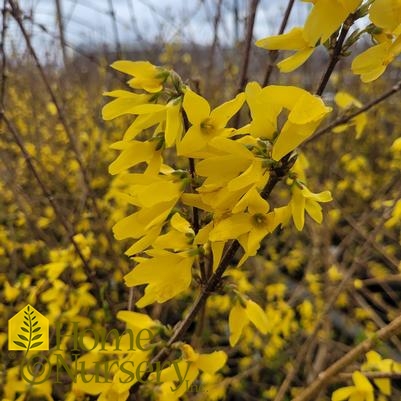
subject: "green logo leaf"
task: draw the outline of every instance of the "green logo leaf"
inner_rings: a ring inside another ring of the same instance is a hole
[[[22,341],[12,341],[17,345],[27,350],[26,352],[43,344],[43,341],[35,341],[40,339],[44,335],[38,332],[42,329],[38,324],[37,316],[35,314],[33,309],[32,311],[28,304],[27,310],[24,311],[24,317],[23,324],[20,329],[24,334],[16,334]]]

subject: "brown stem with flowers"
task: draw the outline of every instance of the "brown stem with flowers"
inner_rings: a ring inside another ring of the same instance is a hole
[[[240,244],[237,240],[233,240],[227,249],[218,267],[202,288],[198,296],[195,300],[185,318],[177,324],[172,335],[166,344],[150,362],[151,366],[156,363],[165,361],[170,354],[172,345],[178,341],[182,341],[191,324],[195,319],[201,310],[209,296],[218,289],[223,275],[232,262],[237,252],[244,253],[240,248]],[[287,155],[277,166],[272,169],[267,183],[261,194],[267,200],[274,188],[288,173],[293,164],[294,160]],[[130,388],[131,400],[135,400],[135,394],[139,387],[139,382]],[[141,380],[143,381],[147,379],[150,373],[145,373]]]

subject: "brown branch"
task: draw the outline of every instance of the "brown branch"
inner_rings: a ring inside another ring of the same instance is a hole
[[[102,228],[109,245],[110,252],[116,264],[118,264],[119,258],[115,252],[113,246],[113,240],[110,232],[102,215],[97,199],[91,186],[90,178],[81,155],[76,138],[69,125],[63,109],[47,77],[43,67],[35,50],[33,47],[31,40],[21,18],[22,14],[17,2],[14,0],[8,0],[11,7],[11,14],[16,22],[23,36],[29,51],[33,59],[52,102],[56,109],[58,117],[64,129],[69,141],[69,143],[74,154],[79,167],[79,170],[82,176],[84,185],[92,204],[94,212]]]
[[[158,362],[163,362],[169,355],[173,344],[183,340],[184,336],[200,311],[208,298],[219,286],[223,275],[232,262],[235,255],[240,249],[240,245],[238,241],[234,239],[229,246],[216,270],[202,288],[200,293],[191,306],[185,318],[177,324],[172,335],[167,343],[150,362],[152,365]],[[271,172],[267,184],[261,193],[264,198],[267,199],[278,182],[285,177],[292,165],[292,160],[288,161],[288,157],[284,157],[281,165]],[[138,382],[130,388],[131,400],[135,400],[135,394],[141,384]],[[145,381],[150,374],[146,372],[141,381]],[[241,254],[244,252],[241,250]]]
[[[358,358],[374,348],[380,341],[384,341],[394,335],[398,334],[401,330],[401,316],[399,316],[383,328],[375,332],[375,333],[371,338],[367,339],[352,349],[328,368],[319,374],[316,380],[309,385],[296,397],[291,401],[304,401],[311,400],[319,390],[329,383],[332,378],[334,377]]]
[[[112,21],[113,31],[115,41],[116,49],[117,52],[116,55],[118,59],[122,58],[122,52],[121,43],[119,37],[118,26],[117,22],[116,15],[113,4],[113,0],[108,0],[109,12],[110,17]]]
[[[357,268],[357,264],[355,262],[347,271],[340,284],[336,288],[325,308],[316,321],[313,331],[309,337],[304,342],[298,351],[293,367],[287,374],[279,389],[274,401],[282,401],[284,398],[296,374],[301,367],[308,352],[310,347],[316,338],[325,317],[330,311],[334,305],[339,296],[345,288],[349,281],[351,279]]]
[[[346,20],[342,26],[340,32],[333,50],[331,55],[329,64],[325,72],[322,77],[321,81],[317,90],[316,89],[316,94],[320,96],[322,95],[334,70],[334,69],[340,58],[344,42],[349,31],[355,19],[355,15],[351,14]]]
[[[263,86],[267,86],[269,82],[275,63],[277,60],[279,54],[279,50],[269,50],[268,55],[270,60],[269,61],[266,72],[263,82]],[[289,0],[279,29],[278,34],[279,35],[283,34],[288,22],[295,0]]]
[[[103,295],[103,290],[97,279],[94,269],[90,266],[88,261],[83,254],[78,244],[74,238],[74,231],[68,220],[59,207],[50,191],[42,180],[38,171],[33,163],[32,158],[26,148],[23,139],[13,124],[8,118],[2,110],[0,115],[12,135],[24,158],[28,168],[31,172],[53,210],[58,221],[64,229],[67,235],[68,239],[82,263],[84,271],[91,283],[93,283],[97,299],[100,304],[102,303]],[[110,302],[109,306],[112,307],[112,303]],[[107,293],[105,295],[107,298]]]
[[[399,81],[389,90],[377,98],[367,104],[361,108],[351,113],[346,113],[345,115],[341,116],[332,122],[327,126],[319,130],[312,136],[306,140],[302,143],[302,147],[313,141],[319,138],[323,135],[330,132],[334,128],[338,126],[342,125],[348,122],[357,116],[367,111],[380,103],[394,94],[401,90],[401,81]]]
[[[208,85],[208,94],[211,87],[212,80],[210,79],[212,75],[214,68],[215,59],[215,55],[219,40],[218,32],[221,19],[222,11],[222,0],[218,0],[216,7],[216,12],[214,16],[213,23],[213,39],[212,44],[210,48],[209,58],[209,62],[206,70],[207,72],[207,77],[210,77],[207,81]]]
[[[56,16],[59,33],[59,36],[62,53],[64,66],[65,68],[67,65],[67,55],[66,48],[65,35],[64,22],[62,13],[62,9],[61,5],[60,0],[55,0],[56,10]]]
[[[5,49],[5,43],[8,26],[7,25],[8,10],[7,9],[7,0],[3,0],[2,15],[2,27],[0,41],[1,68],[1,72],[0,95],[0,105],[3,110],[4,108],[4,103],[6,86],[7,74],[7,57]]]
[[[401,373],[391,372],[366,371],[362,371],[361,373],[367,378],[372,380],[376,379],[385,378],[397,380],[401,380]],[[334,381],[352,380],[352,373],[340,373]]]
[[[250,60],[251,45],[252,43],[254,26],[257,8],[258,6],[259,0],[251,0],[249,3],[249,10],[247,20],[247,29],[245,39],[245,45],[242,62],[239,82],[238,86],[237,93],[240,93],[244,89],[247,82],[247,76]]]

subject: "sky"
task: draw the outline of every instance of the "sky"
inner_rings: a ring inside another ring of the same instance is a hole
[[[88,47],[99,44],[113,48],[117,42],[115,32],[110,14],[111,3],[116,16],[116,23],[119,42],[132,46],[142,41],[151,42],[161,37],[164,42],[174,41],[204,44],[210,44],[213,38],[213,22],[216,6],[219,0],[60,0],[62,9],[66,40],[72,47]],[[20,0],[20,5],[25,15],[29,17],[25,23],[32,33],[38,47],[51,47],[57,39],[58,32],[56,23],[55,0]],[[272,34],[277,31],[288,0],[260,0],[255,28],[255,39]],[[247,13],[248,0],[222,0],[222,17],[219,32],[219,42],[228,45],[235,42],[234,15],[233,11],[236,4],[239,10],[240,29],[239,36],[243,37],[244,18]],[[297,1],[288,27],[295,25],[305,17],[308,7],[305,3]],[[9,34],[16,44],[20,41],[17,27],[10,24]]]

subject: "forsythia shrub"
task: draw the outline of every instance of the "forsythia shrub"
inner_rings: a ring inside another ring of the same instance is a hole
[[[103,194],[102,210],[115,222],[112,231],[116,240],[124,240],[125,252],[131,264],[101,266],[106,254],[107,238],[90,229],[89,217],[80,219],[78,227],[88,235],[74,234],[73,243],[47,252],[47,263],[37,263],[30,274],[19,277],[17,287],[2,276],[4,300],[15,303],[15,311],[27,301],[44,305],[50,325],[62,324],[66,334],[63,355],[73,367],[74,382],[68,385],[49,375],[50,380],[28,386],[20,375],[25,369],[40,381],[45,372],[32,369],[27,358],[5,367],[3,396],[4,400],[54,399],[57,384],[68,401],[92,399],[107,401],[145,399],[163,401],[183,399],[209,400],[234,399],[365,401],[395,399],[391,378],[400,378],[401,367],[384,342],[401,328],[401,322],[395,307],[387,307],[384,298],[362,293],[387,314],[384,319],[368,306],[358,291],[364,289],[364,280],[376,283],[388,274],[387,261],[396,276],[400,268],[399,233],[401,210],[398,190],[401,155],[399,133],[392,137],[388,154],[377,162],[378,176],[369,171],[375,148],[385,142],[385,133],[367,138],[370,123],[368,110],[401,88],[400,82],[388,94],[369,103],[360,99],[368,97],[350,93],[333,72],[340,58],[348,56],[367,33],[373,43],[353,58],[351,69],[365,84],[378,79],[401,52],[401,0],[304,0],[313,4],[303,26],[256,41],[256,45],[270,51],[289,50],[296,53],[276,64],[282,73],[294,71],[307,61],[320,45],[328,50],[329,61],[316,92],[293,85],[261,85],[255,81],[248,82],[229,99],[212,106],[195,84],[187,83],[174,69],[142,61],[118,60],[111,67],[129,77],[127,87],[103,93],[111,99],[101,110],[104,121],[124,116],[130,125],[117,124],[119,139],[101,153],[107,154],[112,181]],[[122,337],[108,338],[105,344],[98,344],[90,334],[82,340],[87,352],[69,353],[69,340],[77,326],[97,330],[104,325],[121,329]],[[371,234],[360,227],[353,217],[352,198],[368,204],[376,213],[370,222]],[[340,329],[346,325],[338,311],[344,311],[358,322],[354,341],[343,339]],[[354,251],[346,245],[350,237],[349,225],[367,242]],[[346,144],[353,141],[368,142],[373,155],[364,155]],[[6,253],[14,246],[6,230],[0,227],[1,251]],[[110,278],[110,286],[93,284],[91,278],[97,268]],[[51,224],[57,211],[45,209],[39,223],[41,229]],[[31,255],[42,251],[43,242],[25,243],[22,252]],[[318,154],[310,154],[302,149],[325,135],[326,143],[316,147]],[[128,331],[148,334],[132,350]],[[331,337],[344,343],[333,357],[327,355]],[[360,264],[370,271],[350,284],[350,279]],[[54,347],[48,352],[49,369],[56,368],[58,361]],[[335,82],[333,96],[323,96],[331,77]],[[310,372],[301,372],[303,363],[311,363],[314,353],[318,354]],[[24,300],[18,298],[31,284],[37,289]],[[58,142],[66,142],[64,127],[56,127]],[[117,294],[129,287],[129,307]],[[372,246],[381,258],[368,258],[364,252]],[[383,186],[382,175],[392,172],[395,178]],[[19,131],[27,130],[24,122],[15,117]],[[330,173],[334,158],[337,165],[336,175]],[[99,176],[94,187],[106,187]],[[328,314],[338,325],[333,328],[328,322]],[[87,380],[95,371],[100,381]],[[393,291],[387,288],[389,298],[395,302]],[[326,231],[319,227],[325,216]],[[324,205],[334,203],[327,214]],[[394,347],[399,351],[399,340],[394,340]],[[71,171],[79,170],[71,160]],[[92,262],[88,271],[84,259]],[[347,270],[340,264],[350,261]],[[32,349],[25,356],[37,355]],[[38,151],[29,145],[30,154]],[[331,131],[332,144],[326,140]],[[40,151],[51,153],[47,146]],[[135,367],[133,372],[122,367]],[[359,305],[353,308],[350,299]],[[380,353],[371,349],[380,346]]]

